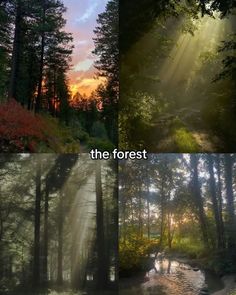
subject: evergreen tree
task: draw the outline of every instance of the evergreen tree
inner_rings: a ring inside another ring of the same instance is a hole
[[[112,0],[107,3],[105,12],[101,13],[98,17],[97,21],[98,25],[94,31],[96,35],[94,39],[95,47],[94,54],[96,54],[99,58],[95,65],[98,71],[98,75],[106,78],[104,86],[100,86],[97,90],[97,95],[101,100],[103,104],[103,116],[105,123],[109,136],[113,143],[117,144],[117,114],[117,108],[119,92],[119,49],[118,45],[119,33],[119,11],[118,7],[119,1],[117,0]]]

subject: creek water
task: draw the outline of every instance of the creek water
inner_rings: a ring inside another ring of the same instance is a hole
[[[219,277],[211,273],[193,267],[186,263],[183,263],[174,259],[159,257],[155,261],[155,267],[145,274],[144,275],[140,275],[134,278],[130,278],[120,279],[120,290],[119,294],[124,295],[134,295],[138,294],[143,295],[191,295],[206,295],[211,294],[218,290],[222,289],[224,286]]]

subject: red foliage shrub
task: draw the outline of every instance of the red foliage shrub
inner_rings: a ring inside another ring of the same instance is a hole
[[[18,103],[14,99],[0,105],[0,152],[35,152],[36,150],[37,142],[44,140],[43,130],[44,128],[43,123],[40,117],[32,113],[25,109]]]

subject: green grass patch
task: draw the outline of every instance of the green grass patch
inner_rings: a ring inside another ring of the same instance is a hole
[[[182,121],[178,118],[176,118],[172,123],[172,132],[176,146],[179,152],[188,153],[190,153],[199,152],[200,148],[198,144],[190,131],[183,125]]]
[[[199,152],[199,147],[196,141],[191,133],[186,128],[182,127],[180,128],[175,130],[174,133],[174,138],[178,148],[180,152],[189,153]]]

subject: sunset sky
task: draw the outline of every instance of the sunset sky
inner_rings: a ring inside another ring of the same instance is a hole
[[[94,48],[94,44],[92,39],[94,35],[93,31],[96,25],[96,21],[98,14],[105,11],[105,7],[108,0],[64,0],[64,3],[67,8],[67,11],[65,16],[67,20],[66,31],[71,32],[73,35],[75,48],[74,48],[72,61],[73,67],[69,74],[71,89],[74,94],[77,90],[82,94],[89,95],[97,86],[101,82],[97,79],[94,79],[94,74],[96,70],[93,66],[93,63],[96,57],[91,53]]]

